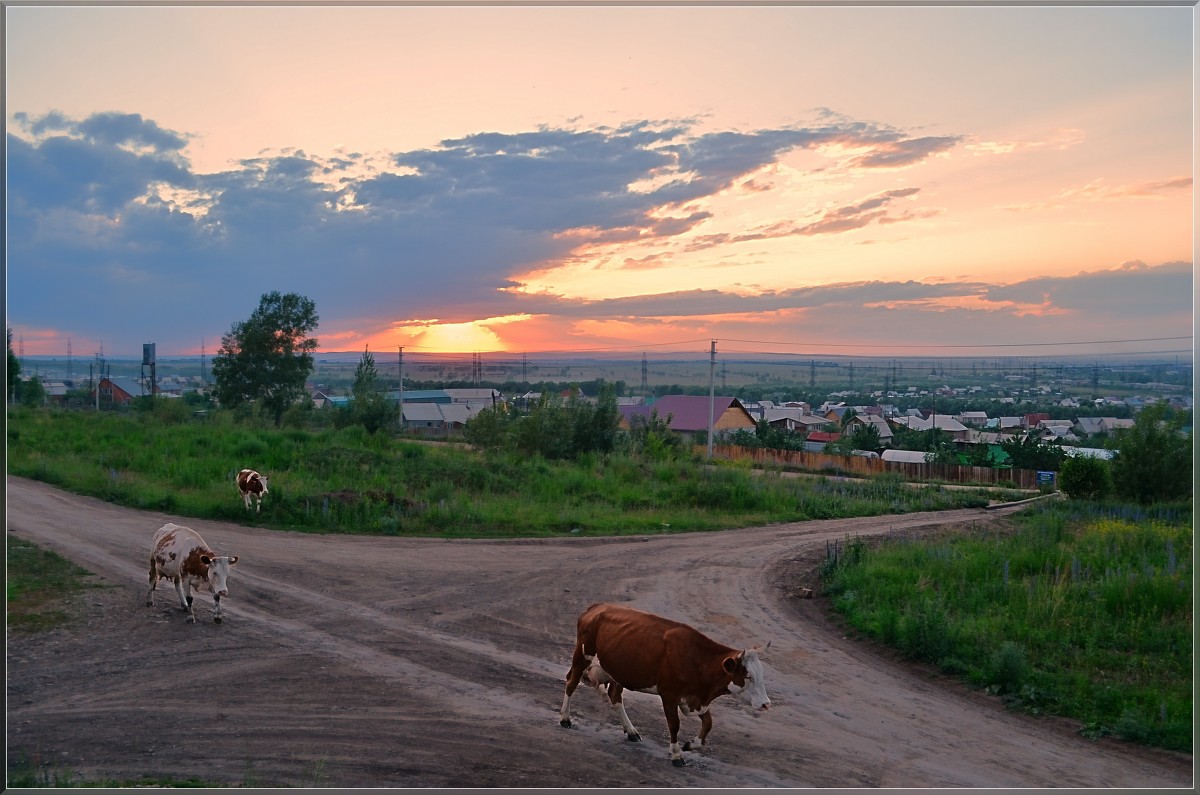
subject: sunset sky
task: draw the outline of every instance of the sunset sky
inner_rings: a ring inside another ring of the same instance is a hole
[[[996,353],[1026,355],[1191,349],[1193,331],[1195,7],[877,6],[466,6],[60,7],[7,5],[6,13],[6,322],[28,354],[120,355],[140,356],[142,342],[156,342],[159,356],[217,351],[222,335],[253,312],[266,291],[297,292],[316,301],[322,351],[618,351],[727,349],[877,355]]]

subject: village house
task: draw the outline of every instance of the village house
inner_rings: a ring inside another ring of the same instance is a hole
[[[114,378],[104,377],[98,383],[100,407],[123,406],[129,405],[134,398],[142,396],[146,393],[141,383],[131,378]],[[96,401],[96,390],[92,390],[90,394],[91,400]]]
[[[639,420],[645,423],[653,413],[664,420],[670,417],[669,428],[674,431],[695,433],[708,431],[710,398],[706,396],[682,395],[667,395],[657,399],[651,406],[617,406],[621,415],[620,428],[629,429]],[[735,431],[741,429],[753,430],[756,426],[755,420],[739,400],[734,397],[713,397],[712,406],[713,433]]]
[[[826,445],[832,443],[837,442],[841,437],[841,433],[836,431],[815,431],[808,434],[802,446],[803,450],[807,452],[824,452]]]
[[[900,417],[893,419],[893,422],[902,425],[913,431],[927,431],[935,428],[948,434],[953,441],[966,441],[969,429],[952,416],[937,414],[926,418],[919,416]]]
[[[881,445],[886,446],[890,444],[894,436],[894,432],[886,419],[879,414],[871,413],[861,413],[854,416],[846,422],[844,433],[853,434],[858,427],[874,427],[879,434]]]

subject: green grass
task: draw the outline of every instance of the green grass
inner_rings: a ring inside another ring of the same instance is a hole
[[[767,523],[983,506],[993,493],[944,489],[936,484],[916,488],[887,477],[858,481],[818,478],[785,478],[777,471],[755,476],[748,467],[733,465],[698,466],[693,459],[654,461],[623,454],[585,457],[574,463],[510,454],[480,454],[460,446],[432,447],[352,427],[339,430],[272,429],[238,424],[231,413],[218,413],[207,419],[9,408],[8,472],[122,505],[201,518],[254,523],[277,528],[316,532],[455,537],[519,537],[563,534],[609,535],[726,529]],[[260,514],[245,511],[234,483],[235,473],[247,466],[270,476],[270,490]]]
[[[95,584],[88,581],[90,573],[56,554],[6,533],[7,572],[6,585],[7,628],[15,632],[39,632],[70,623],[77,605],[78,595]]]
[[[182,780],[165,777],[153,777],[145,776],[133,779],[86,779],[71,770],[41,766],[25,757],[11,762],[7,772],[7,787],[14,788],[175,788],[216,788],[220,785],[194,778]]]
[[[831,551],[825,567],[825,591],[851,626],[917,660],[929,663],[1002,697],[1011,707],[1077,719],[1088,736],[1111,735],[1172,750],[1192,750],[1192,532],[1189,515],[1181,510],[1170,519],[1130,518],[1124,507],[1098,512],[1067,502],[1032,510],[1008,533],[989,532],[922,542],[893,538],[872,547],[853,539]]]

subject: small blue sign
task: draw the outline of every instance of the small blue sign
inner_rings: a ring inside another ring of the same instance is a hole
[[[1046,485],[1052,486],[1055,481],[1055,477],[1056,473],[1052,471],[1037,471],[1036,476],[1037,483],[1039,487]]]

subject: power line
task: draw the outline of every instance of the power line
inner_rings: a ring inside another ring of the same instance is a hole
[[[1111,340],[1034,342],[1024,343],[978,343],[956,344],[930,344],[910,345],[887,343],[886,346],[875,343],[830,343],[826,342],[798,343],[784,343],[771,341],[755,340],[724,339],[718,341],[760,345],[818,345],[822,347],[857,348],[879,348],[886,347],[890,349],[901,348],[905,349],[914,348],[996,348],[1068,345],[1089,345],[1131,343],[1162,341],[1191,340],[1191,336]]]

